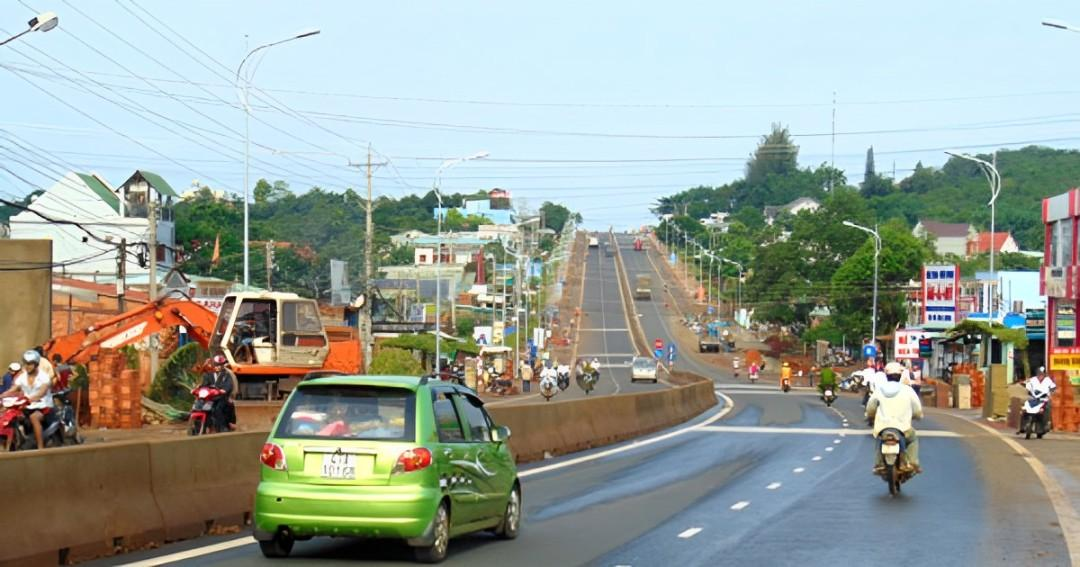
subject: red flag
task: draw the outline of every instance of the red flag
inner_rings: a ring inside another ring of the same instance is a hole
[[[215,238],[215,242],[211,262],[212,267],[216,267],[220,261],[220,233]]]

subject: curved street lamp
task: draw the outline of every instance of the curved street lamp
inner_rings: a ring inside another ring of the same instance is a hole
[[[854,223],[846,220],[841,223],[845,226],[863,231],[873,236],[875,243],[874,266],[873,296],[872,319],[872,334],[871,341],[876,347],[876,329],[878,317],[877,303],[878,301],[878,275],[879,257],[882,246],[881,240],[876,226],[872,229]]]
[[[28,22],[28,28],[13,36],[0,42],[0,45],[4,45],[28,33],[39,31],[46,32],[56,28],[59,22],[58,17],[54,12],[44,12],[35,17]]]
[[[946,151],[947,155],[976,163],[990,184],[992,196],[988,204],[991,209],[990,236],[989,248],[990,248],[989,268],[991,280],[996,282],[995,269],[995,228],[996,202],[1001,190],[1001,177],[994,164],[965,153],[957,153]],[[994,303],[990,287],[987,287],[987,307],[988,317],[993,317]]]
[[[489,154],[485,150],[469,156],[444,161],[436,171],[433,183],[433,191],[436,196],[439,209],[437,217],[436,284],[436,310],[435,333],[436,339],[435,366],[434,370],[437,377],[441,374],[441,274],[442,252],[442,218],[444,214],[442,196],[440,191],[441,179],[443,172],[463,162],[486,158]]]
[[[321,30],[311,29],[299,33],[288,38],[264,44],[252,49],[243,59],[237,69],[235,77],[235,81],[241,95],[241,100],[245,113],[245,134],[244,191],[243,255],[244,289],[249,289],[249,203],[251,189],[249,183],[250,131],[250,120],[251,110],[248,100],[248,91],[256,68],[248,72],[241,84],[242,71],[247,61],[256,53],[274,46],[319,34]]]

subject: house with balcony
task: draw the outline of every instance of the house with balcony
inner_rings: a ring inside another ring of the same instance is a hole
[[[130,275],[148,274],[148,253],[155,253],[162,275],[175,264],[175,227],[172,207],[179,195],[160,175],[144,170],[137,170],[115,189],[100,174],[69,172],[30,203],[29,209],[10,218],[10,236],[14,239],[47,239],[53,242],[54,272],[73,278],[92,281],[115,279],[118,269],[121,244],[126,245],[125,270]],[[155,203],[157,212],[157,251],[148,251],[150,223],[148,217],[150,203]]]

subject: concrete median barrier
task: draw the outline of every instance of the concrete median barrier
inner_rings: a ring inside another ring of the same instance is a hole
[[[681,372],[680,381],[686,384],[667,389],[631,394],[580,399],[563,402],[543,402],[488,408],[496,423],[510,427],[513,433],[509,443],[519,463],[543,459],[547,455],[559,455],[614,443],[673,426],[693,418],[717,403],[711,380]]]
[[[137,546],[163,539],[164,522],[154,495],[150,475],[150,448],[146,442],[131,442],[97,446],[86,446],[4,455],[0,461],[0,486],[8,487],[3,506],[11,515],[10,525],[0,531],[0,563],[17,565],[50,565],[111,554],[116,547]]]
[[[150,476],[156,501],[160,509],[167,541],[199,536],[212,524],[243,525],[252,508],[254,492],[259,480],[258,455],[268,433],[260,432],[213,435],[190,439],[168,440],[150,443]]]

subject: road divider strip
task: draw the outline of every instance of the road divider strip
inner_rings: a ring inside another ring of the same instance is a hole
[[[780,434],[799,435],[842,435],[847,432],[841,429],[763,426],[729,426],[707,425],[698,428],[698,430],[707,432],[728,433]],[[916,433],[921,438],[955,438],[964,437],[964,435],[951,431],[941,430],[921,430]],[[870,437],[871,433],[866,430],[866,436]],[[840,443],[840,439],[833,442]]]

